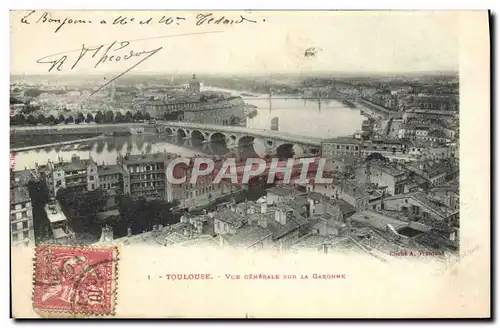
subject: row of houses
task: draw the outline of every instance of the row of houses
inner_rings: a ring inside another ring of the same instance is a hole
[[[166,177],[166,169],[169,163],[178,156],[166,153],[155,153],[151,154],[118,156],[116,165],[99,164],[91,158],[83,160],[75,154],[69,162],[61,160],[54,162],[49,160],[46,165],[35,164],[35,173],[46,182],[51,197],[55,197],[60,189],[64,188],[79,191],[91,191],[99,188],[107,191],[109,197],[114,197],[118,194],[130,195],[135,198],[143,197],[147,199],[159,199],[171,202],[175,200],[180,201],[182,206],[187,208],[201,205],[233,191],[231,187],[223,181],[217,184],[212,183],[215,177],[211,175],[204,176],[194,184],[187,183],[181,184],[171,184]],[[186,176],[189,181],[193,163],[187,165],[177,165],[176,169],[181,176]]]

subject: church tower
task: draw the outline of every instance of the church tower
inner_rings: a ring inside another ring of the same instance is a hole
[[[198,94],[200,93],[200,82],[196,79],[196,75],[194,73],[193,76],[189,83],[189,88],[191,93]]]

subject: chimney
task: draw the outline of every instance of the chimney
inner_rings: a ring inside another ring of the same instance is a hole
[[[264,200],[261,204],[261,213],[264,214],[267,212],[267,201]]]
[[[286,211],[286,213],[284,217],[284,221],[283,224],[286,224],[287,221],[292,219],[294,214],[293,213],[293,209],[289,208]]]
[[[259,218],[259,220],[258,224],[263,228],[267,228],[267,218],[263,215],[262,214]]]
[[[281,223],[281,209],[279,208],[277,209],[276,210],[274,214],[275,214],[275,221],[279,223]]]
[[[319,220],[321,220],[320,235],[323,236],[327,236],[328,232],[327,225],[328,225],[328,221],[324,218],[323,217]]]
[[[202,234],[203,230],[203,225],[200,221],[199,224],[196,225],[196,231],[198,234]]]

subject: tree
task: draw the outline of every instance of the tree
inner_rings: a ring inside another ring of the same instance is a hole
[[[81,113],[79,113],[75,121],[76,125],[77,124],[81,123],[85,121],[85,116]]]
[[[114,115],[112,111],[110,110],[108,111],[107,111],[104,117],[104,122],[107,123],[113,123],[114,121]]]
[[[85,120],[86,123],[90,123],[94,121],[94,119],[92,115],[93,114],[88,113],[90,114],[87,114],[87,116]]]
[[[30,116],[29,114],[26,120],[28,125],[36,125],[37,121],[36,123],[36,120],[33,115],[30,114]]]
[[[118,208],[121,215],[105,223],[110,224],[113,228],[115,237],[125,236],[129,227],[134,235],[146,231],[151,231],[154,225],[162,224],[163,225],[178,223],[178,218],[173,214],[172,209],[176,204],[175,202],[168,202],[157,200],[148,201],[143,198],[140,198],[136,200],[127,195],[118,196]]]
[[[385,161],[387,160],[384,156],[377,152],[373,152],[375,153],[372,153],[366,157],[365,161],[369,161],[376,160]]]
[[[132,122],[133,120],[133,116],[131,112],[129,111],[127,111],[125,115],[125,122]]]
[[[69,116],[65,119],[65,124],[73,123],[74,121],[73,115],[72,117],[71,115]]]
[[[146,120],[150,120],[151,118],[150,114],[147,112],[144,114],[144,119]]]
[[[52,125],[56,124],[57,122],[56,118],[52,115],[49,115],[46,120],[47,124]]]
[[[49,192],[46,185],[44,181],[40,180],[30,180],[27,185],[32,204],[32,211],[34,228],[35,238],[35,242],[39,242],[45,239],[50,236],[51,231],[50,227],[50,223],[48,219],[44,208],[49,200]]]
[[[61,114],[60,114],[57,121],[57,124],[60,124],[65,122],[65,117]]]
[[[142,113],[139,111],[137,111],[133,116],[133,120],[136,121],[140,121],[144,119]]]
[[[104,116],[102,112],[100,111],[98,111],[95,115],[94,119],[97,124],[100,124],[104,122]]]
[[[125,118],[121,112],[117,112],[115,116],[114,121],[116,123],[121,123],[125,122]]]
[[[41,115],[38,115],[37,120],[38,123],[42,124],[46,124],[47,122],[45,116],[43,114],[39,114]]]
[[[230,118],[230,125],[239,125],[241,120],[239,117],[232,115]]]
[[[27,123],[25,116],[21,114],[18,114],[13,117],[11,117],[11,124],[16,125],[26,125]]]
[[[31,97],[35,98],[39,96],[42,92],[41,90],[37,89],[29,89],[24,92],[24,96],[29,97]]]
[[[68,223],[73,231],[77,233],[85,233],[96,238],[100,237],[102,223],[97,218],[96,214],[104,208],[107,199],[106,192],[102,188],[87,192],[75,191],[70,189],[60,188],[56,196],[57,200],[59,201],[68,219]]]

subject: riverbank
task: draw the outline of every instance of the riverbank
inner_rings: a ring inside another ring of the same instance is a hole
[[[103,135],[99,135],[99,136],[87,138],[73,140],[61,142],[50,143],[37,145],[27,146],[23,147],[11,148],[11,152],[17,152],[26,151],[30,150],[47,148],[57,146],[61,146],[73,144],[78,143],[82,143],[106,138],[107,137]]]

